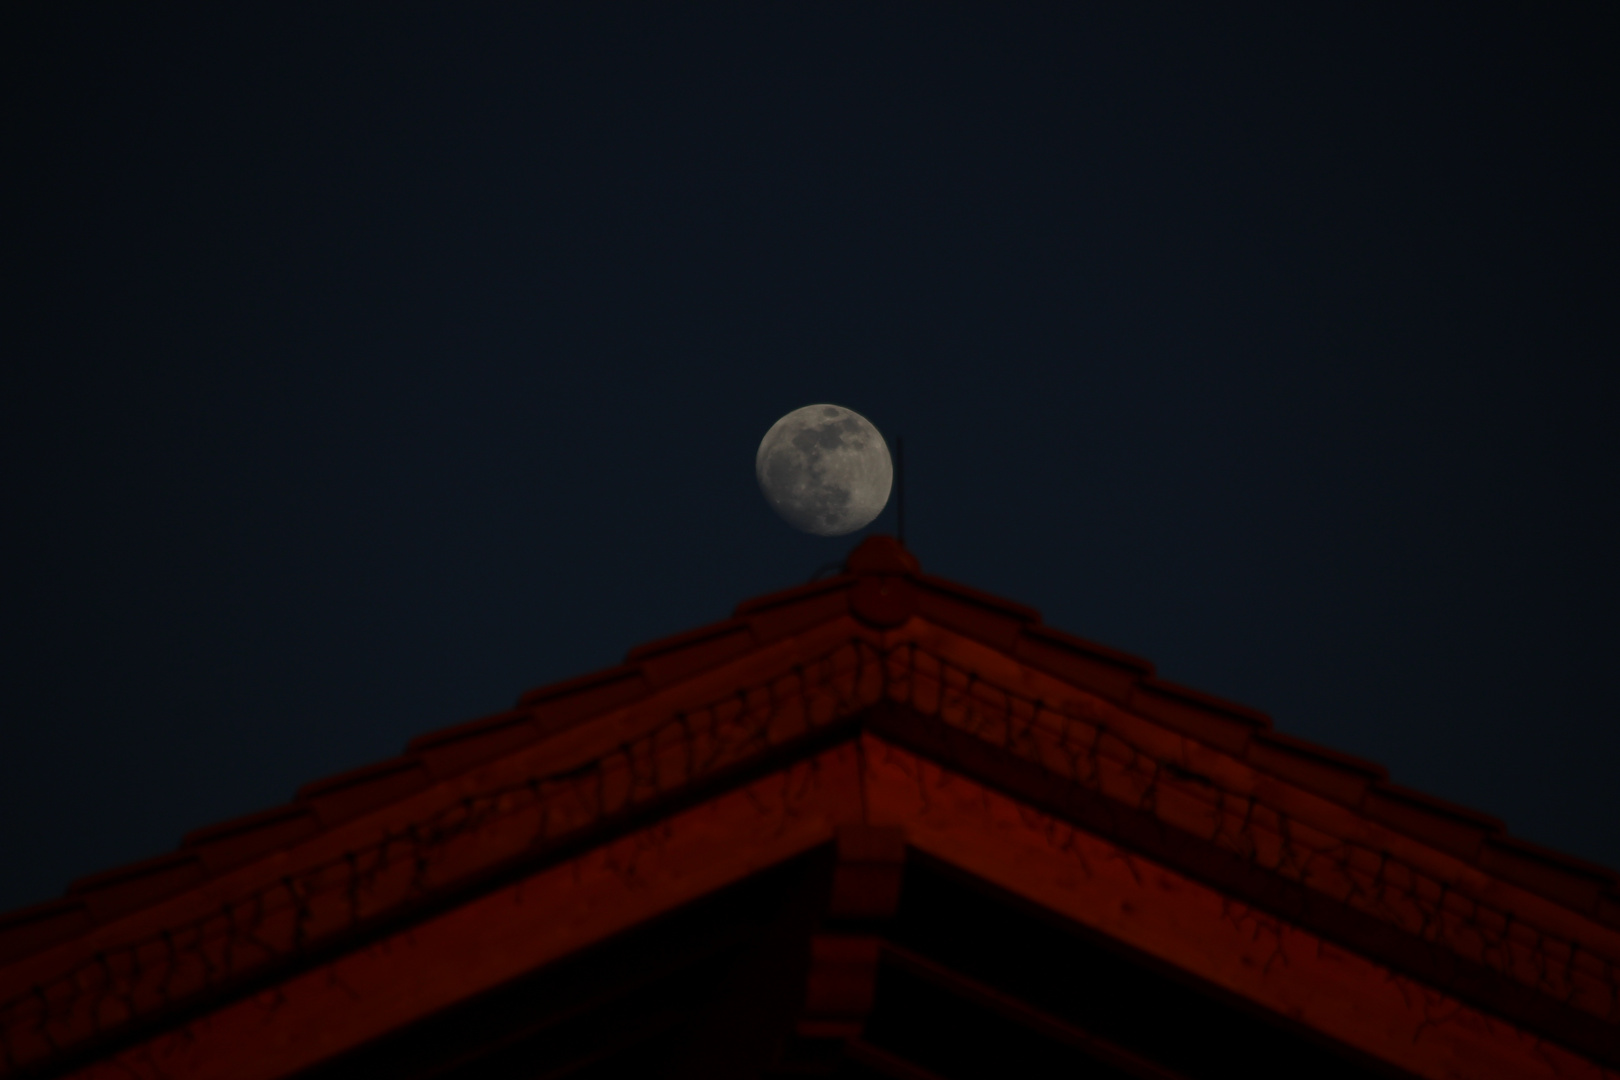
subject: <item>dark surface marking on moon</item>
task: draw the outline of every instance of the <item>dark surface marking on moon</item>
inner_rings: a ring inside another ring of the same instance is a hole
[[[886,446],[872,424],[855,412],[834,405],[799,409],[778,421],[762,442],[757,472],[765,495],[777,512],[797,528],[821,535],[842,535],[868,524],[887,502],[891,469]]]

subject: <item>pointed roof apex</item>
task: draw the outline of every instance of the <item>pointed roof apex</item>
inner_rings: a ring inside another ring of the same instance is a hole
[[[1276,731],[1263,713],[1158,679],[1148,662],[1045,626],[1036,610],[928,573],[894,536],[868,535],[847,554],[842,573],[743,602],[729,619],[631,649],[622,665],[525,693],[513,709],[413,738],[400,757],[304,785],[291,803],[187,834],[178,851],[77,881],[63,898],[0,916],[0,1080],[48,1075],[107,1076],[117,1066],[180,1078],[334,1075],[350,1053],[394,1054],[410,1025],[437,1023],[481,997],[807,851],[836,844],[852,897],[895,896],[907,850],[1167,967],[1265,1014],[1416,1076],[1620,1077],[1620,875],[1512,837],[1496,819],[1390,783],[1382,767]],[[902,970],[966,1001],[971,981],[924,957]],[[804,944],[810,972],[842,972],[843,954]],[[841,1013],[805,1013],[815,1025],[854,1023]],[[738,926],[725,951],[768,932]],[[677,964],[708,965],[720,952],[693,951]],[[846,940],[847,922],[829,922],[824,941]],[[868,920],[865,899],[835,917]]]
[[[904,574],[915,575],[920,573],[920,562],[896,538],[885,534],[871,534],[852,550],[845,563],[845,572],[853,574]]]

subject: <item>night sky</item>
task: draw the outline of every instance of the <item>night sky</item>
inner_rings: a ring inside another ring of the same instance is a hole
[[[3,566],[0,741],[0,909],[50,898],[75,877],[171,849],[188,830],[287,800],[301,783],[397,753],[411,736],[509,707],[522,690],[616,663],[630,646],[722,618],[743,598],[801,583],[860,539],[797,535],[763,501],[752,473],[757,443],[779,415],[817,401],[853,407],[906,446],[908,542],[927,570],[1038,608],[1049,624],[1151,659],[1164,677],[1268,711],[1280,729],[1385,764],[1396,781],[1496,814],[1522,837],[1620,866],[1620,565],[1620,150],[1615,27],[1530,4],[1510,20],[1469,8],[1309,4],[1213,14],[1208,5],[780,4],[313,6],[246,16],[237,4],[186,15],[59,3],[3,18]]]

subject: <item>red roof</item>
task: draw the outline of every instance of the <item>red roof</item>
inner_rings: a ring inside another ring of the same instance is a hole
[[[755,756],[811,753],[857,717],[880,746],[924,760],[940,763],[1051,818],[1045,828],[1092,836],[1334,944],[1584,1059],[1620,1068],[1620,889],[1613,871],[1512,837],[1496,819],[1391,783],[1382,767],[1276,731],[1265,714],[1156,678],[1151,663],[1045,626],[1036,610],[927,574],[893,539],[871,536],[851,554],[842,575],[744,602],[729,620],[632,649],[621,666],[523,694],[512,710],[415,738],[399,757],[304,785],[289,804],[189,833],[175,852],[76,881],[59,900],[0,916],[0,1076],[96,1060],[95,1055],[225,986],[264,987],[327,947],[345,949],[502,883],[551,844],[587,844],[592,823],[619,815],[662,814],[719,790]]]

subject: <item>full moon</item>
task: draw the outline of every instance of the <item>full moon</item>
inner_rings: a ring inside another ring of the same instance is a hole
[[[894,473],[888,449],[880,433],[867,419],[849,409],[828,403],[800,407],[779,419],[764,436],[756,456],[756,475],[765,498],[781,517],[800,530],[822,536],[840,536],[864,527],[877,517],[887,503]]]

